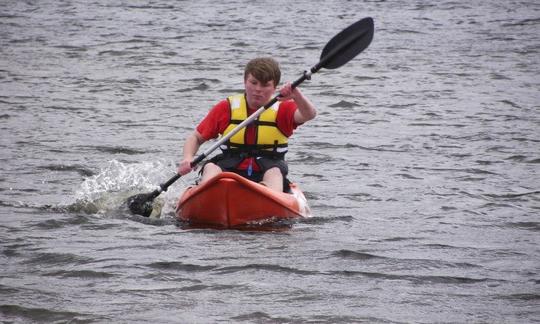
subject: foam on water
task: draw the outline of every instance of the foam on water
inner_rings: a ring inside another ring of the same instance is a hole
[[[125,206],[126,200],[131,196],[140,193],[150,192],[158,188],[159,183],[164,182],[174,168],[171,164],[163,161],[148,162],[148,161],[132,164],[123,163],[117,160],[112,160],[95,175],[86,178],[81,184],[74,194],[75,203],[69,205],[69,211],[81,211],[89,213],[106,213],[121,210],[126,211]],[[151,217],[159,217],[161,213],[169,214],[173,212],[178,195],[181,190],[186,180],[182,180],[180,186],[173,186],[167,191],[154,200],[154,211]]]

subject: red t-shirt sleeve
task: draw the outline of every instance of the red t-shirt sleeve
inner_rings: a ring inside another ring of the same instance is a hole
[[[294,114],[297,108],[296,104],[293,100],[289,100],[280,103],[280,107],[278,111],[277,118],[277,125],[283,134],[288,137],[292,135],[294,131],[298,126],[294,120]]]
[[[217,138],[220,134],[224,132],[227,127],[229,123],[230,117],[230,109],[228,100],[224,99],[214,106],[203,119],[199,124],[196,129],[202,136],[206,140]]]

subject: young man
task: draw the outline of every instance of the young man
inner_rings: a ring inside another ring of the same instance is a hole
[[[256,120],[235,135],[221,147],[222,154],[216,156],[203,165],[201,184],[223,171],[234,172],[275,190],[282,191],[287,187],[286,177],[288,172],[288,167],[284,159],[287,148],[287,138],[291,136],[296,127],[316,117],[316,110],[312,103],[302,93],[298,88],[292,89],[291,84],[287,83],[279,90],[280,96],[279,101],[273,106],[264,111]],[[244,76],[245,93],[231,96],[215,105],[197,127],[195,131],[187,137],[183,150],[183,159],[179,164],[177,172],[182,175],[186,174],[192,170],[190,165],[200,146],[206,141],[228,133],[236,126],[272,99],[281,78],[281,72],[278,64],[273,58],[257,58],[250,61],[245,67]]]

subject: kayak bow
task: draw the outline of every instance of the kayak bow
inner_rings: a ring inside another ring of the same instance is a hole
[[[179,220],[197,226],[206,226],[222,228],[232,228],[250,225],[263,224],[280,220],[310,217],[310,212],[306,198],[296,184],[291,184],[291,193],[278,192],[231,172],[223,172],[201,185],[189,187],[181,196],[176,209],[176,215]]]

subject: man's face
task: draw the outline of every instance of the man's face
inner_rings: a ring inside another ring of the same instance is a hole
[[[250,74],[249,73],[245,81],[245,88],[247,101],[249,108],[253,109],[257,109],[261,107],[269,101],[276,90],[276,86],[273,80],[266,83],[261,82]]]

